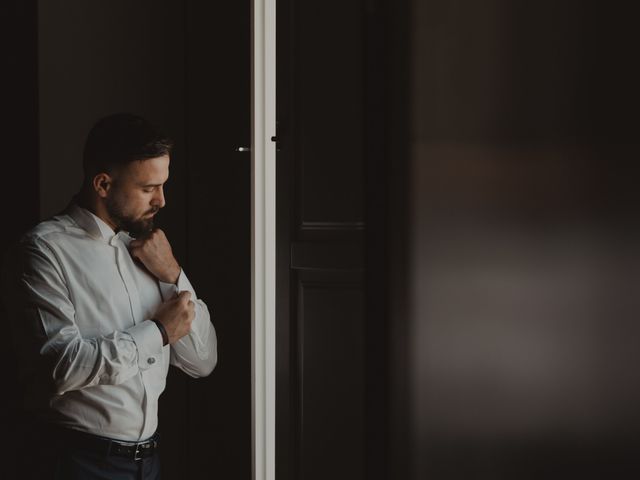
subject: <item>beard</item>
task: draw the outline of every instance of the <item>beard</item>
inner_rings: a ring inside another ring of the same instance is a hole
[[[154,227],[154,217],[146,218],[136,218],[125,213],[124,204],[117,199],[117,195],[110,195],[107,199],[106,204],[106,208],[109,215],[115,223],[118,229],[128,232],[132,237],[137,238],[144,237],[153,231]],[[160,208],[154,208],[144,213],[146,214],[158,212]]]

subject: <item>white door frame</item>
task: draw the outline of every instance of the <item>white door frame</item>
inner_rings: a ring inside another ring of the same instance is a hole
[[[275,134],[275,104],[276,0],[252,0],[252,138],[251,146],[252,168],[252,468],[254,480],[275,480],[275,285],[276,197],[275,144],[271,139]]]

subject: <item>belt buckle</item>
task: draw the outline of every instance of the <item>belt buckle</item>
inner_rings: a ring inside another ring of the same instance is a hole
[[[142,455],[143,450],[141,447],[142,444],[136,444],[134,455],[134,461],[137,461],[142,460],[143,456]]]

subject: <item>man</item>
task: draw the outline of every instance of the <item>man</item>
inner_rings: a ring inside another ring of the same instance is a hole
[[[170,363],[194,378],[210,375],[217,361],[216,334],[206,305],[198,297],[175,257],[165,234],[154,226],[154,216],[165,204],[163,186],[168,179],[172,142],[144,119],[128,114],[116,114],[97,121],[85,143],[83,187],[63,213],[41,223],[24,235],[10,256],[3,289],[14,335],[24,393],[25,409],[38,427],[24,446],[29,463],[23,478],[90,479],[158,479],[159,473],[158,399],[163,390]]]

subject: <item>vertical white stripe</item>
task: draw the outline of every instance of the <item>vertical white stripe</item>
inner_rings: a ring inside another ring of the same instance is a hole
[[[275,144],[270,140],[275,134],[275,6],[275,0],[253,0],[252,83],[252,107],[253,111],[252,142],[252,262],[253,293],[252,298],[252,353],[253,479],[258,480],[275,480],[275,239]]]

